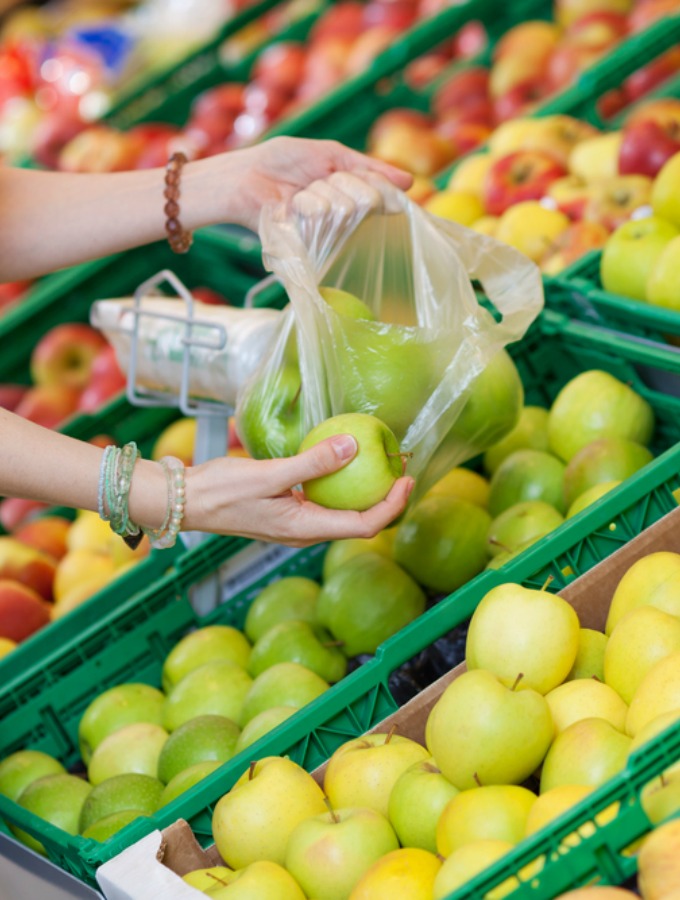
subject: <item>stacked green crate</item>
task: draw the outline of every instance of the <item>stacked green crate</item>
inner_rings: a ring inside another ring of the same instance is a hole
[[[468,619],[481,597],[494,585],[511,579],[532,585],[552,574],[556,590],[593,566],[676,506],[673,492],[680,488],[680,448],[669,450],[628,481],[532,547],[503,570],[483,573],[381,646],[373,658],[261,740],[242,759],[240,755],[152,817],[137,820],[103,845],[64,834],[0,797],[0,815],[40,837],[52,859],[85,880],[93,881],[95,868],[154,828],[163,828],[180,817],[188,820],[203,843],[209,843],[211,814],[214,804],[243,771],[252,755],[286,754],[310,770],[320,764],[344,741],[362,733],[399,707],[389,687],[392,674],[441,636]],[[192,628],[215,623],[242,625],[250,603],[265,584],[287,574],[320,575],[324,546],[284,554],[258,570],[257,560],[243,589],[208,615],[200,617],[190,605],[190,591],[221,567],[228,578],[231,566],[253,546],[241,539],[214,537],[179,561],[175,571],[133,599],[124,602],[93,626],[67,639],[45,659],[7,673],[0,691],[0,716],[4,725],[0,739],[0,758],[26,746],[56,755],[69,767],[78,761],[77,726],[86,707],[99,692],[129,679],[159,686],[163,661],[173,644]],[[680,400],[653,392],[642,384],[628,361],[639,361],[640,348],[632,341],[614,337],[604,341],[598,332],[546,311],[513,353],[524,383],[528,403],[548,405],[566,381],[588,368],[601,368],[632,384],[653,406],[658,421],[654,449],[660,453],[680,439]]]

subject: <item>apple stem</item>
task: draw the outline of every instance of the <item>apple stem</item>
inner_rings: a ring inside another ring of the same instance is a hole
[[[541,590],[541,592],[547,591],[546,590],[550,584],[554,581],[554,576],[550,574],[542,586],[540,590]]]
[[[324,802],[330,813],[332,820],[335,824],[339,824],[341,820],[334,809],[330,800],[328,797],[324,797]]]
[[[255,768],[257,764],[257,761],[251,761],[249,768],[249,772],[248,779],[249,781],[253,780],[255,772]]]
[[[411,452],[401,452],[399,453],[386,453],[386,456],[393,458],[398,457],[404,460],[412,459],[415,453]]]
[[[489,543],[495,546],[499,547],[504,551],[510,553],[514,552],[513,550],[493,537],[489,539]]]
[[[593,674],[591,677],[592,679],[599,683],[603,683],[602,681],[597,675]]]
[[[385,740],[385,744],[389,743],[396,732],[398,727],[395,723],[390,729],[387,735]]]
[[[321,645],[325,648],[341,647],[345,645],[345,641],[340,640],[331,641],[325,642]]]
[[[290,413],[298,402],[302,388],[301,383],[296,392],[289,405],[288,412]]]
[[[482,787],[482,783],[476,771],[474,774],[473,772],[473,778],[476,783],[479,787]]]
[[[205,874],[219,884],[225,886],[229,886],[229,883],[225,881],[221,878],[210,872],[206,872]]]
[[[524,673],[520,672],[514,682],[511,688],[512,692],[516,690],[520,682],[524,676]]]
[[[662,772],[659,777],[660,777],[661,787],[666,787],[668,783],[663,772]]]

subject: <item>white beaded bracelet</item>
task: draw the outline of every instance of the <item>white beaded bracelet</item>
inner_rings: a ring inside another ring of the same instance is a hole
[[[166,476],[168,491],[168,504],[165,518],[161,526],[157,529],[143,528],[144,533],[148,536],[152,547],[158,549],[165,549],[174,546],[182,524],[185,506],[185,467],[182,461],[174,457],[164,457],[159,461]]]

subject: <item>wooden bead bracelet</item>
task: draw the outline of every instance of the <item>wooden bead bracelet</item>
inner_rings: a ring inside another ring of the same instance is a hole
[[[179,220],[180,177],[184,164],[188,161],[186,155],[182,152],[173,152],[166,166],[164,196],[166,200],[164,211],[167,217],[165,227],[168,238],[168,242],[173,252],[180,254],[187,253],[193,242],[192,232],[184,230]]]

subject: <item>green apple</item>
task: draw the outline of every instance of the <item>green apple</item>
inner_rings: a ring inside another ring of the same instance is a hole
[[[202,715],[212,715],[223,716],[235,722],[239,721],[245,699],[254,681],[242,667],[226,660],[213,660],[189,672],[171,691],[167,697],[163,709],[162,723],[166,730],[172,732],[185,722]]]
[[[444,443],[454,442],[466,449],[467,458],[489,449],[509,434],[518,424],[523,406],[523,386],[517,369],[509,354],[501,349],[474,380],[467,400],[460,414],[446,437]]]
[[[355,319],[364,319],[374,321],[376,317],[368,306],[361,300],[353,294],[341,289],[330,286],[320,286],[318,289],[320,295],[333,310],[340,315]]]
[[[541,538],[537,537],[522,544],[514,550],[503,550],[489,560],[485,568],[496,570],[501,568],[522,553],[526,549],[535,543]]]
[[[545,695],[564,681],[575,660],[578,649],[580,623],[574,608],[562,598],[546,591],[529,589],[513,583],[500,585],[487,592],[476,608],[470,621],[466,642],[466,663],[469,670],[482,669],[494,673],[506,687],[516,687],[520,692],[529,688]]]
[[[214,900],[305,900],[305,896],[293,876],[281,866],[271,861],[264,860],[254,862],[237,872],[226,887],[217,886],[208,892],[208,896]]]
[[[505,458],[494,473],[491,482],[489,502],[489,512],[493,518],[505,510],[524,501],[544,501],[563,513],[565,509],[563,486],[565,465],[550,453],[531,449],[517,450]]]
[[[447,594],[457,589],[483,570],[489,557],[486,546],[486,536],[491,524],[491,518],[485,510],[475,504],[447,496],[442,495],[425,497],[406,515],[398,526],[394,549],[394,559],[420,584],[429,589]]]
[[[328,508],[363,511],[384,500],[395,482],[403,473],[403,462],[397,439],[387,425],[375,416],[357,413],[347,413],[326,419],[309,432],[300,445],[298,452],[302,453],[326,439],[339,434],[351,434],[355,438],[358,448],[356,455],[348,464],[333,473],[309,480],[302,485],[306,499]]]
[[[511,784],[505,785],[489,785],[463,790],[448,803],[438,821],[436,829],[437,850],[445,858],[467,843],[481,840],[498,840],[516,844],[524,837],[528,815],[537,798],[535,793],[523,787]]]
[[[486,478],[473,470],[463,467],[454,467],[428,490],[426,496],[436,496],[443,495],[470,502],[484,509],[488,508],[490,485]]]
[[[299,576],[289,576],[273,581],[260,592],[251,605],[245,619],[244,630],[249,640],[254,643],[272,627],[280,622],[290,620],[301,620],[312,624],[316,623],[316,605],[321,586],[311,579]]]
[[[328,900],[344,900],[349,897],[354,886],[371,865],[389,852],[398,849],[399,842],[393,828],[384,816],[369,808],[337,809],[299,823],[290,836],[286,851],[285,866],[302,888],[306,896]]]
[[[618,622],[627,612],[639,606],[648,605],[662,610],[672,615],[680,616],[680,554],[667,551],[658,551],[647,555],[634,562],[620,580],[613,595],[607,617],[605,631],[609,636]]]
[[[650,304],[675,311],[680,310],[680,289],[678,280],[680,276],[680,264],[678,260],[678,254],[680,250],[680,235],[671,240],[664,248],[651,271],[647,284],[647,299]]]
[[[390,794],[388,808],[389,820],[403,846],[417,847],[436,853],[436,832],[437,822],[448,801],[457,794],[458,790],[445,778],[436,765],[431,757],[412,765],[399,776]]]
[[[220,761],[213,760],[196,763],[184,769],[172,778],[165,786],[161,794],[158,805],[159,809],[168,804],[202,780],[222,765]],[[237,752],[235,748],[234,756]]]
[[[353,538],[335,541],[331,542],[324,558],[322,575],[323,581],[329,579],[334,572],[355,556],[368,552],[377,553],[389,559],[393,559],[393,549],[396,531],[393,527],[382,531],[371,538]]]
[[[284,662],[273,665],[255,679],[244,700],[239,722],[243,729],[253,718],[269,708],[286,706],[298,709],[317,698],[329,688],[329,684],[312,671],[295,662]]]
[[[675,153],[663,166],[657,174],[652,186],[651,202],[654,214],[670,222],[680,228],[680,204],[678,200],[678,194],[680,190],[680,153]]]
[[[374,653],[382,642],[423,613],[425,608],[425,595],[416,582],[396,563],[376,553],[367,553],[350,560],[340,569],[333,573],[324,585],[318,599],[317,614],[319,622],[331,632],[336,639],[342,642],[342,649],[346,656],[352,657],[362,653]]]
[[[617,437],[632,441],[646,446],[651,441],[654,429],[654,413],[648,402],[629,386],[605,371],[597,370],[588,370],[571,379],[560,391],[551,407],[548,424],[549,450],[568,463],[577,452],[599,438]]]
[[[587,718],[573,723],[556,736],[543,762],[540,780],[540,792],[544,793],[560,785],[582,785],[598,787],[625,767],[631,741],[630,737],[617,730],[610,722],[600,718]]]
[[[492,476],[506,458],[518,450],[529,449],[545,452],[549,451],[548,432],[548,422],[549,412],[545,408],[534,406],[525,406],[521,410],[518,422],[501,440],[491,446],[484,454],[483,462],[485,470]]]
[[[434,718],[428,733],[428,746],[438,766],[446,778],[461,790],[491,784],[520,784],[537,769],[549,748],[554,732],[551,714],[544,696],[530,689],[512,692],[494,674],[484,670],[475,670],[461,674],[445,690],[433,708]]]
[[[672,238],[679,234],[678,229],[668,221],[658,216],[650,216],[645,218],[628,221],[618,227],[609,237],[603,249],[600,265],[600,277],[604,289],[610,292],[642,301],[647,299],[646,287],[650,273],[664,248]]]
[[[428,758],[428,751],[418,743],[404,736],[380,733],[370,733],[361,737],[345,742],[331,756],[324,775],[324,790],[333,808],[360,807],[369,807],[387,818],[390,794],[399,777],[411,766]]]
[[[17,799],[18,805],[71,835],[77,835],[79,831],[79,821],[83,805],[93,787],[85,780],[70,774],[63,773],[44,776],[30,783]],[[38,853],[44,854],[45,850],[41,843],[24,831],[14,826],[10,826],[13,832],[20,840]]]
[[[295,454],[304,434],[302,423],[302,387],[299,369],[292,365],[284,365],[271,377],[254,376],[258,379],[247,386],[237,409],[238,431],[244,446],[252,457],[256,459],[287,457]]]
[[[315,780],[303,768],[287,758],[267,757],[251,765],[236,782],[230,791],[219,800],[214,809],[212,823],[213,837],[222,859],[231,867],[238,869],[260,860],[267,860],[284,865],[287,842],[292,832],[301,821],[326,812],[323,792]]]
[[[433,895],[433,900],[443,900],[475,876],[485,870],[512,850],[514,845],[508,842],[500,840],[480,840],[462,846],[448,857],[444,862],[435,879]],[[491,897],[496,896],[493,891],[487,895]]]
[[[589,718],[601,718],[607,720],[619,731],[624,732],[628,706],[618,693],[610,686],[592,678],[582,678],[567,681],[554,688],[545,695],[552,714],[557,733],[563,731],[570,725],[579,720]]]
[[[652,453],[645,447],[635,442],[620,438],[601,438],[587,445],[577,452],[571,459],[564,474],[564,496],[569,506],[585,492],[599,484],[625,480],[649,463],[653,458]]]
[[[183,880],[189,885],[197,889],[206,893],[212,894],[213,890],[217,888],[229,885],[233,880],[236,873],[230,868],[223,866],[213,866],[194,870],[182,876]]]
[[[492,557],[504,552],[512,553],[535,542],[561,525],[564,520],[562,515],[552,506],[542,501],[524,501],[513,506],[503,512],[492,521],[487,533],[487,551]]]
[[[143,722],[162,725],[162,711],[165,698],[161,691],[146,684],[126,683],[112,688],[100,694],[89,704],[79,723],[78,732],[79,745],[84,764],[88,765],[94,750],[106,737],[121,727],[138,722]]]
[[[571,518],[584,510],[622,483],[618,479],[598,484],[597,484],[580,494],[571,504],[568,509],[566,516],[567,519]]]
[[[159,725],[147,723],[133,723],[115,731],[103,740],[94,751],[88,766],[88,777],[91,784],[95,786],[112,777],[128,773],[136,773],[155,777],[157,773],[159,756],[169,734]]]
[[[675,724],[680,718],[680,707],[674,709],[648,721],[637,733],[633,738],[630,747],[630,754],[634,752],[646,743],[652,740],[671,726]],[[673,763],[666,773],[680,768],[680,761]]]
[[[241,730],[231,719],[217,715],[201,715],[187,721],[174,730],[163,746],[158,762],[158,778],[167,785],[172,779],[186,769],[198,763],[213,761],[221,763],[228,761],[234,755],[236,743]]]
[[[676,771],[671,774],[656,778],[645,786],[641,792],[640,799],[643,810],[652,824],[657,825],[680,812],[680,771]]]
[[[135,810],[141,815],[149,815],[157,810],[164,785],[157,778],[146,775],[128,773],[112,777],[102,782],[92,789],[84,802],[79,823],[79,833],[83,832],[105,817],[126,810]]]
[[[65,773],[65,768],[60,762],[51,756],[40,751],[30,750],[20,750],[3,759],[0,763],[0,795],[7,796],[11,801],[16,801],[25,788],[31,783],[39,778],[49,775]]]
[[[680,650],[680,619],[654,607],[642,606],[632,610],[620,619],[610,635],[604,655],[604,680],[629,704],[642,680],[650,669],[660,660]]]
[[[419,848],[401,848],[387,854],[371,866],[358,882],[350,896],[352,900],[395,900],[395,898],[408,898],[408,900],[432,900],[434,883],[435,878],[441,867],[441,860],[435,855]]]
[[[234,753],[240,753],[292,716],[296,711],[296,707],[286,706],[268,708],[257,715],[246,724],[238,738]]]
[[[166,658],[163,665],[162,680],[163,689],[167,694],[187,674],[205,663],[217,660],[227,660],[247,669],[251,649],[249,641],[239,629],[223,625],[211,625],[196,630],[188,634],[175,645]]]
[[[644,676],[630,702],[626,723],[626,732],[633,737],[655,718],[680,708],[680,651],[676,651],[655,663]]]
[[[577,654],[572,668],[568,674],[566,680],[570,680],[586,678],[594,678],[601,682],[604,681],[604,655],[608,639],[604,633],[588,628],[580,628]]]
[[[82,832],[82,837],[94,840],[100,842],[104,842],[108,840],[115,834],[133,821],[142,816],[146,815],[146,811],[125,809],[108,815],[99,820],[88,828]]]
[[[314,672],[329,683],[338,682],[347,672],[347,658],[334,642],[332,635],[319,626],[313,627],[308,622],[291,620],[273,626],[258,640],[253,648],[248,672],[255,678],[271,666],[281,662],[297,662]]]

